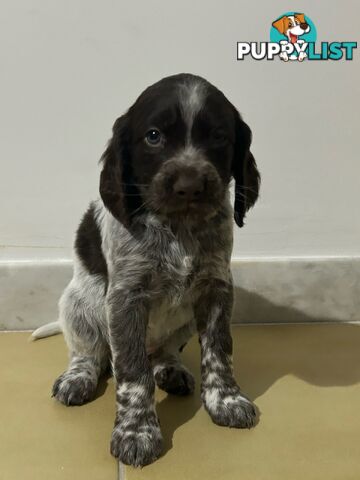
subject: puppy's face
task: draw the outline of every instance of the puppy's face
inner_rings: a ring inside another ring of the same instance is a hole
[[[202,78],[191,75],[182,74],[166,78],[146,89],[127,113],[114,124],[113,137],[105,154],[100,190],[104,203],[115,216],[124,223],[129,223],[135,214],[147,210],[164,217],[182,220],[205,220],[215,214],[223,203],[231,177],[237,180],[237,196],[239,211],[239,225],[245,212],[256,199],[259,179],[254,160],[249,151],[251,136],[250,129],[242,121],[238,113],[222,93]],[[249,171],[253,178],[252,192],[246,190],[245,177],[249,178]]]
[[[135,104],[130,114],[130,130],[134,133],[131,141],[133,176],[134,182],[139,184],[142,197],[151,210],[169,216],[194,216],[203,218],[216,212],[224,198],[231,175],[231,164],[235,139],[235,120],[230,106],[219,92],[194,79],[189,79],[183,83],[168,80],[145,92]]]
[[[272,24],[279,32],[287,36],[289,41],[292,43],[296,43],[299,36],[309,32],[310,28],[305,19],[305,15],[300,13],[288,16],[284,16],[279,19]]]

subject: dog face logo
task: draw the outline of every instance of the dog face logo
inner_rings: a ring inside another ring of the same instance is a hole
[[[297,13],[288,17],[287,14],[271,24],[280,32],[280,33],[287,36],[289,42],[293,43],[297,43],[298,37],[310,31],[310,27],[306,21],[304,14]]]
[[[272,23],[272,27],[277,30],[277,35],[281,35],[281,39],[277,40],[282,45],[282,52],[279,56],[283,61],[294,60],[303,61],[307,56],[305,51],[299,51],[298,53],[289,54],[288,52],[295,50],[292,48],[285,48],[290,44],[295,45],[301,50],[302,45],[306,44],[306,40],[300,37],[316,29],[310,25],[310,20],[302,13],[290,13],[285,14]]]

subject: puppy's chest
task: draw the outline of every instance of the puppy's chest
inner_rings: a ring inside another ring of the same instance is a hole
[[[160,344],[173,333],[180,328],[191,322],[193,318],[193,304],[196,293],[195,286],[195,280],[200,270],[200,263],[199,258],[195,255],[184,251],[173,244],[173,251],[168,252],[159,261],[153,287],[154,295],[151,307],[148,328],[147,343],[150,350],[156,345]]]
[[[189,324],[193,321],[193,306],[191,302],[184,301],[180,304],[175,306],[168,301],[168,299],[164,299],[164,300],[153,305],[150,312],[147,334],[147,348],[149,352],[152,352],[162,345],[170,337],[177,331]]]
[[[178,244],[174,244],[168,251],[163,254],[158,263],[154,282],[155,289],[164,300],[165,298],[170,305],[177,306],[190,298],[194,288],[195,280],[201,269],[201,260],[197,252],[186,251]]]

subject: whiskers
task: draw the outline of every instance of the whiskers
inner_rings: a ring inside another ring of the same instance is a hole
[[[123,196],[127,197],[134,196],[141,197],[141,193],[136,191],[135,189],[141,187],[145,187],[145,191],[150,185],[151,184],[145,184],[129,182],[119,182],[119,185],[121,185],[125,187],[125,191],[126,189],[126,188],[135,190],[135,192],[126,192],[126,190],[123,194]]]
[[[156,211],[156,208],[150,203],[150,199],[148,199],[141,203],[141,205],[131,212],[132,217],[133,216],[135,215],[143,209],[147,207],[150,208],[151,208],[152,211]]]
[[[247,192],[250,197],[252,193],[253,194],[257,195],[257,191],[254,189],[250,187],[245,186],[241,186],[241,187],[237,189],[235,188],[234,194],[235,198],[240,199],[244,199],[242,200],[248,201],[249,199],[247,195]]]
[[[235,194],[235,198],[246,200],[247,199],[246,195],[240,192],[236,192]]]
[[[119,182],[120,185],[128,186],[141,187],[149,187],[150,185],[150,183],[142,183],[126,182]]]

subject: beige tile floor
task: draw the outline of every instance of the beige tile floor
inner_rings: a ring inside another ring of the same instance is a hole
[[[234,360],[236,377],[243,388],[257,404],[261,412],[260,422],[253,430],[226,429],[213,425],[200,404],[198,388],[193,398],[174,398],[157,391],[157,407],[165,442],[164,454],[156,463],[140,470],[126,467],[120,471],[121,477],[130,480],[201,479],[288,480],[359,480],[360,474],[360,325],[285,325],[281,326],[246,326],[234,328],[235,351]],[[110,456],[108,448],[114,413],[114,391],[112,379],[102,383],[97,400],[85,406],[67,408],[55,402],[49,394],[53,380],[66,366],[66,350],[61,336],[29,343],[27,333],[5,333],[0,335],[0,412],[0,480],[37,479],[115,480],[118,476],[117,462]],[[197,342],[193,341],[184,351],[185,361],[198,377],[199,354]]]

